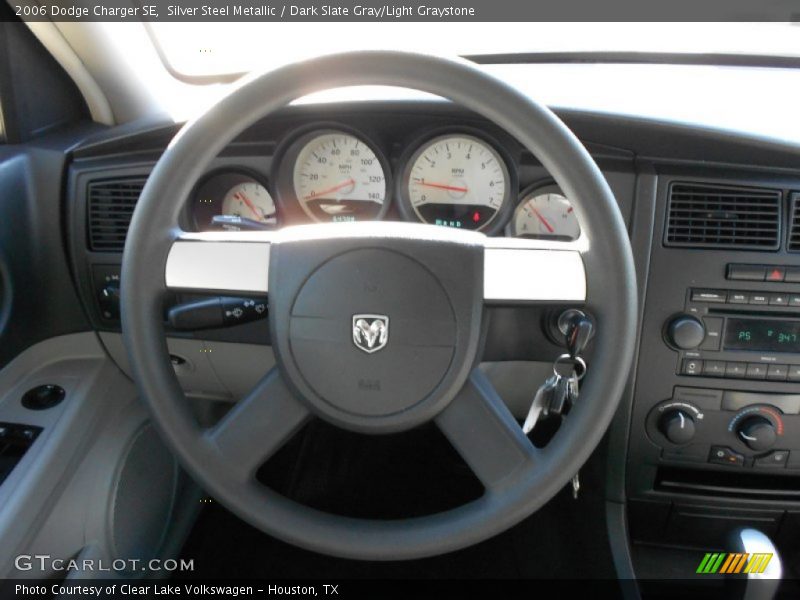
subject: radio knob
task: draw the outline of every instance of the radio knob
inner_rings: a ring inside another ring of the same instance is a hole
[[[672,443],[678,445],[686,444],[694,438],[695,432],[695,424],[694,420],[687,412],[677,409],[673,409],[665,412],[659,420],[658,427],[662,434]]]
[[[675,347],[684,350],[696,349],[703,342],[706,332],[705,327],[699,319],[689,315],[681,315],[672,319],[668,324],[666,334],[669,343]]]
[[[776,429],[772,422],[765,418],[760,416],[753,416],[744,419],[737,429],[737,434],[740,440],[744,443],[751,449],[755,451],[761,451],[766,450],[773,446],[777,437]]]

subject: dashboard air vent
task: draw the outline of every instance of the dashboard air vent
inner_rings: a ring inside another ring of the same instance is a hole
[[[101,180],[88,183],[88,238],[90,250],[102,252],[122,252],[125,243],[125,239],[135,206],[146,180],[144,177],[131,177],[111,180]]]
[[[788,242],[788,250],[794,252],[800,251],[800,193],[796,193],[792,195],[791,206],[791,215]]]
[[[780,244],[781,192],[777,190],[692,183],[673,183],[670,188],[665,246],[777,250]]]

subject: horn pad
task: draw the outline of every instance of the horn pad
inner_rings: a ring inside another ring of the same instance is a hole
[[[322,417],[348,429],[363,431],[395,431],[409,428],[434,417],[459,390],[476,360],[482,311],[483,247],[455,236],[447,241],[405,237],[381,241],[379,248],[371,238],[304,239],[281,241],[272,246],[270,261],[270,316],[273,347],[282,372],[294,389]]]

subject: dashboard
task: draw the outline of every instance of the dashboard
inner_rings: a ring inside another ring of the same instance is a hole
[[[317,222],[396,221],[431,223],[435,226],[467,229],[498,237],[521,237],[547,241],[586,243],[573,207],[543,165],[508,132],[459,106],[437,101],[380,102],[290,106],[246,129],[215,158],[184,201],[178,224],[186,232],[270,230],[292,225]],[[67,209],[71,262],[88,317],[97,331],[119,332],[119,274],[126,233],[140,192],[160,155],[180,129],[180,124],[155,123],[110,129],[72,149],[67,182]],[[534,311],[515,306],[490,308],[492,324],[486,338],[486,360],[550,360],[561,352],[561,336],[553,315],[569,307],[548,305]],[[634,152],[601,133],[585,135],[584,143],[603,172],[628,224],[632,215],[637,177]],[[207,327],[200,331],[183,331],[165,323],[166,331],[175,337],[268,345],[268,322],[254,317],[255,321],[230,327]],[[185,291],[165,300],[167,307],[203,300]],[[239,313],[250,315],[264,299],[242,299]]]
[[[542,180],[520,189],[519,150],[505,140],[495,138],[483,128],[472,125],[456,124],[444,127],[422,127],[397,140],[370,129],[353,127],[346,120],[306,123],[279,138],[269,168],[260,169],[234,164],[213,170],[200,181],[189,200],[187,221],[193,231],[234,230],[268,230],[299,223],[402,220],[477,231],[492,235],[573,241],[580,237],[580,227],[570,202],[552,181]]]

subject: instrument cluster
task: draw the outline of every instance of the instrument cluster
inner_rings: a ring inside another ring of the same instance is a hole
[[[467,128],[428,132],[399,150],[366,133],[338,124],[319,124],[292,132],[278,145],[270,168],[260,172],[232,167],[210,172],[194,190],[190,208],[192,225],[197,231],[275,229],[284,225],[308,222],[339,222],[399,219],[510,236],[571,241],[580,237],[580,228],[570,202],[553,183],[536,184],[520,192],[516,164],[502,144],[481,132]]]

